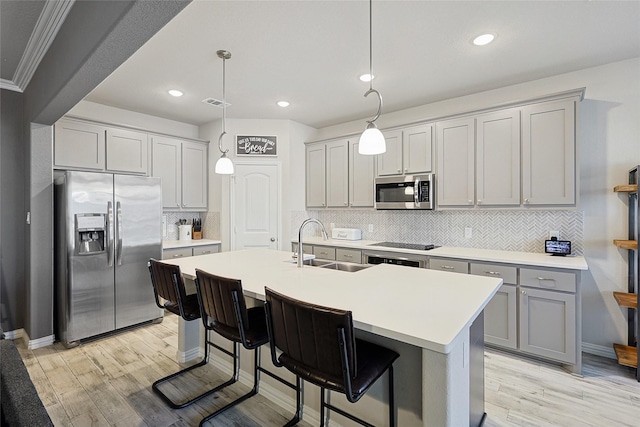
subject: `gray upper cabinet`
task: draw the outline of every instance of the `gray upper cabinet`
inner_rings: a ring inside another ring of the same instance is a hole
[[[306,207],[311,208],[326,208],[373,207],[374,156],[359,155],[358,150],[358,139],[355,137],[351,139],[343,139],[322,143],[315,143],[306,145]]]
[[[350,207],[374,207],[374,163],[375,157],[370,155],[363,155],[359,154],[358,149],[359,144],[358,139],[355,138],[349,141],[349,203]]]
[[[163,209],[181,209],[182,195],[181,191],[182,181],[181,173],[182,171],[182,160],[181,149],[182,145],[180,141],[166,137],[152,136],[152,170],[150,175],[161,178]]]
[[[62,169],[71,169],[78,168],[82,169],[103,170],[105,163],[105,130],[104,126],[76,121],[62,119],[55,124],[54,139],[54,167]]]
[[[139,174],[144,175],[148,174],[148,138],[146,133],[132,130],[104,126],[99,124],[67,119],[62,119],[55,124],[54,143],[54,167],[60,169],[73,169],[90,170],[119,173]]]
[[[148,137],[146,133],[116,128],[106,128],[106,170],[114,172],[125,172],[143,174],[147,174],[148,170]]]
[[[152,166],[151,175],[161,178],[163,197],[163,209],[170,210],[202,211],[207,209],[208,176],[207,172],[208,156],[208,144],[155,135],[151,137],[152,143]]]
[[[377,155],[377,176],[395,175],[402,174],[402,131],[398,130],[394,131],[387,131],[383,132],[385,139],[386,149],[385,153]]]
[[[520,206],[520,109],[509,109],[476,117],[476,204],[490,206]]]
[[[524,206],[553,205],[572,205],[576,204],[575,159],[575,98],[530,105],[522,108],[522,194]]]
[[[432,172],[433,131],[433,125],[429,124],[410,127],[402,130],[403,146],[403,172],[407,174],[422,173]]]
[[[426,173],[432,171],[433,133],[433,125],[429,124],[415,126],[409,127],[399,130],[388,131],[384,132],[386,144],[386,152],[377,156],[377,175],[380,176],[404,174]]]
[[[309,208],[321,208],[326,206],[326,194],[325,190],[326,172],[326,167],[325,144],[306,145],[306,206]]]
[[[459,118],[436,123],[437,157],[437,202],[439,206],[473,206],[475,198],[474,186],[475,182],[475,145],[474,141],[475,135],[474,118]]]
[[[348,140],[340,140],[332,142],[326,144],[326,206],[333,208],[343,208],[348,207],[349,201],[349,157]]]
[[[208,144],[186,141],[182,145],[182,207],[187,210],[207,210],[208,204]]]

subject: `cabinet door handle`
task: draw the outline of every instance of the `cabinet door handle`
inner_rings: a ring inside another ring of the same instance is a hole
[[[173,256],[174,258],[183,257],[183,254],[174,254]]]
[[[178,203],[178,204],[175,205],[178,207],[182,206]]]
[[[485,274],[490,275],[496,276],[500,276],[502,274],[499,272],[489,271],[485,271]]]
[[[525,198],[524,201],[525,204],[528,204],[529,203],[529,199],[527,198]]]
[[[453,266],[443,265],[441,265],[440,268],[448,270],[453,270],[454,268]]]
[[[468,204],[473,204],[473,201],[472,200],[468,200]]]
[[[344,205],[346,206],[349,204],[346,202],[344,202]]]
[[[527,291],[522,290],[521,293],[524,295],[528,294],[525,292]]]
[[[397,172],[401,172],[401,169],[397,169]]]
[[[477,202],[479,204],[483,203],[481,202],[483,201],[479,199]]]

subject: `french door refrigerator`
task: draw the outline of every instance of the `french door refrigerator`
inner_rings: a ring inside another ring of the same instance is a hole
[[[55,179],[55,269],[57,336],[66,346],[76,345],[80,340],[163,317],[162,310],[157,307],[146,263],[151,258],[161,259],[162,249],[162,213],[161,190],[159,178],[101,173],[66,171]]]

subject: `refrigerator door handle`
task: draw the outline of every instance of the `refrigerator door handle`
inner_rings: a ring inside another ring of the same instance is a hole
[[[107,254],[108,266],[111,267],[113,266],[114,254],[114,242],[113,215],[113,211],[112,202],[107,202],[107,225],[106,229],[107,235]]]
[[[117,264],[122,266],[122,246],[123,242],[122,237],[122,214],[121,203],[118,201],[116,205],[117,215],[117,245],[116,250]]]

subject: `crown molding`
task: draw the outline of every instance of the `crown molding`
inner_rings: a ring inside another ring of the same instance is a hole
[[[23,90],[12,81],[4,79],[0,79],[0,89],[4,89],[19,92],[23,92]]]
[[[3,88],[23,92],[29,83],[41,61],[54,39],[63,23],[75,0],[55,0],[53,1],[46,1],[43,9],[34,28],[21,59],[18,65],[13,78],[13,83],[6,80],[1,81]],[[13,87],[4,87],[5,84],[9,84]]]

